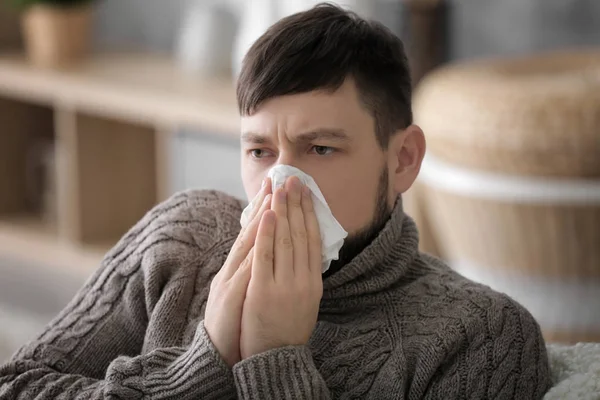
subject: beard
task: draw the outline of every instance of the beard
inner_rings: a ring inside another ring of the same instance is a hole
[[[388,194],[388,171],[385,166],[380,176],[376,196],[376,203],[375,212],[372,221],[368,225],[357,232],[348,236],[340,250],[338,260],[331,261],[330,268],[322,275],[324,279],[338,272],[343,266],[347,264],[366,248],[376,237],[383,228],[389,219],[392,212],[387,202]]]

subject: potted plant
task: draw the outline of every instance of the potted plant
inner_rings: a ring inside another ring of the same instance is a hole
[[[63,67],[80,60],[88,50],[92,12],[91,3],[95,0],[10,0],[23,12],[21,21],[27,56],[32,64],[42,67]]]

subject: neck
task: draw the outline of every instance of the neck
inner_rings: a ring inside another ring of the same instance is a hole
[[[379,293],[403,279],[418,252],[418,233],[414,221],[403,212],[401,200],[395,206],[387,222],[372,241],[356,256],[352,260],[336,271],[324,277],[323,285],[324,291],[321,307],[322,311],[334,311],[359,298],[364,305],[365,297]]]

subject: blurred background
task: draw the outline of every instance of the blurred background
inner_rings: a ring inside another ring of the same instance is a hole
[[[0,0],[0,362],[38,332],[70,299],[100,262],[103,253],[152,206],[180,189],[211,187],[244,198],[239,172],[238,116],[234,93],[235,76],[247,47],[277,19],[316,4],[315,0],[77,0]],[[523,303],[540,321],[548,342],[600,341],[600,75],[600,0],[356,0],[337,2],[367,17],[381,21],[404,40],[410,58],[415,88],[415,118],[427,134],[429,150],[420,180],[405,198],[407,212],[418,220],[423,249],[448,261],[463,274],[507,293]]]

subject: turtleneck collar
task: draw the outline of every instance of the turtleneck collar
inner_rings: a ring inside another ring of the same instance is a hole
[[[414,221],[403,212],[402,202],[398,200],[389,219],[385,226],[371,243],[351,261],[334,274],[326,278],[323,282],[323,296],[321,304],[321,312],[341,311],[356,302],[357,305],[371,295],[378,294],[396,283],[404,277],[418,252],[418,232]]]

